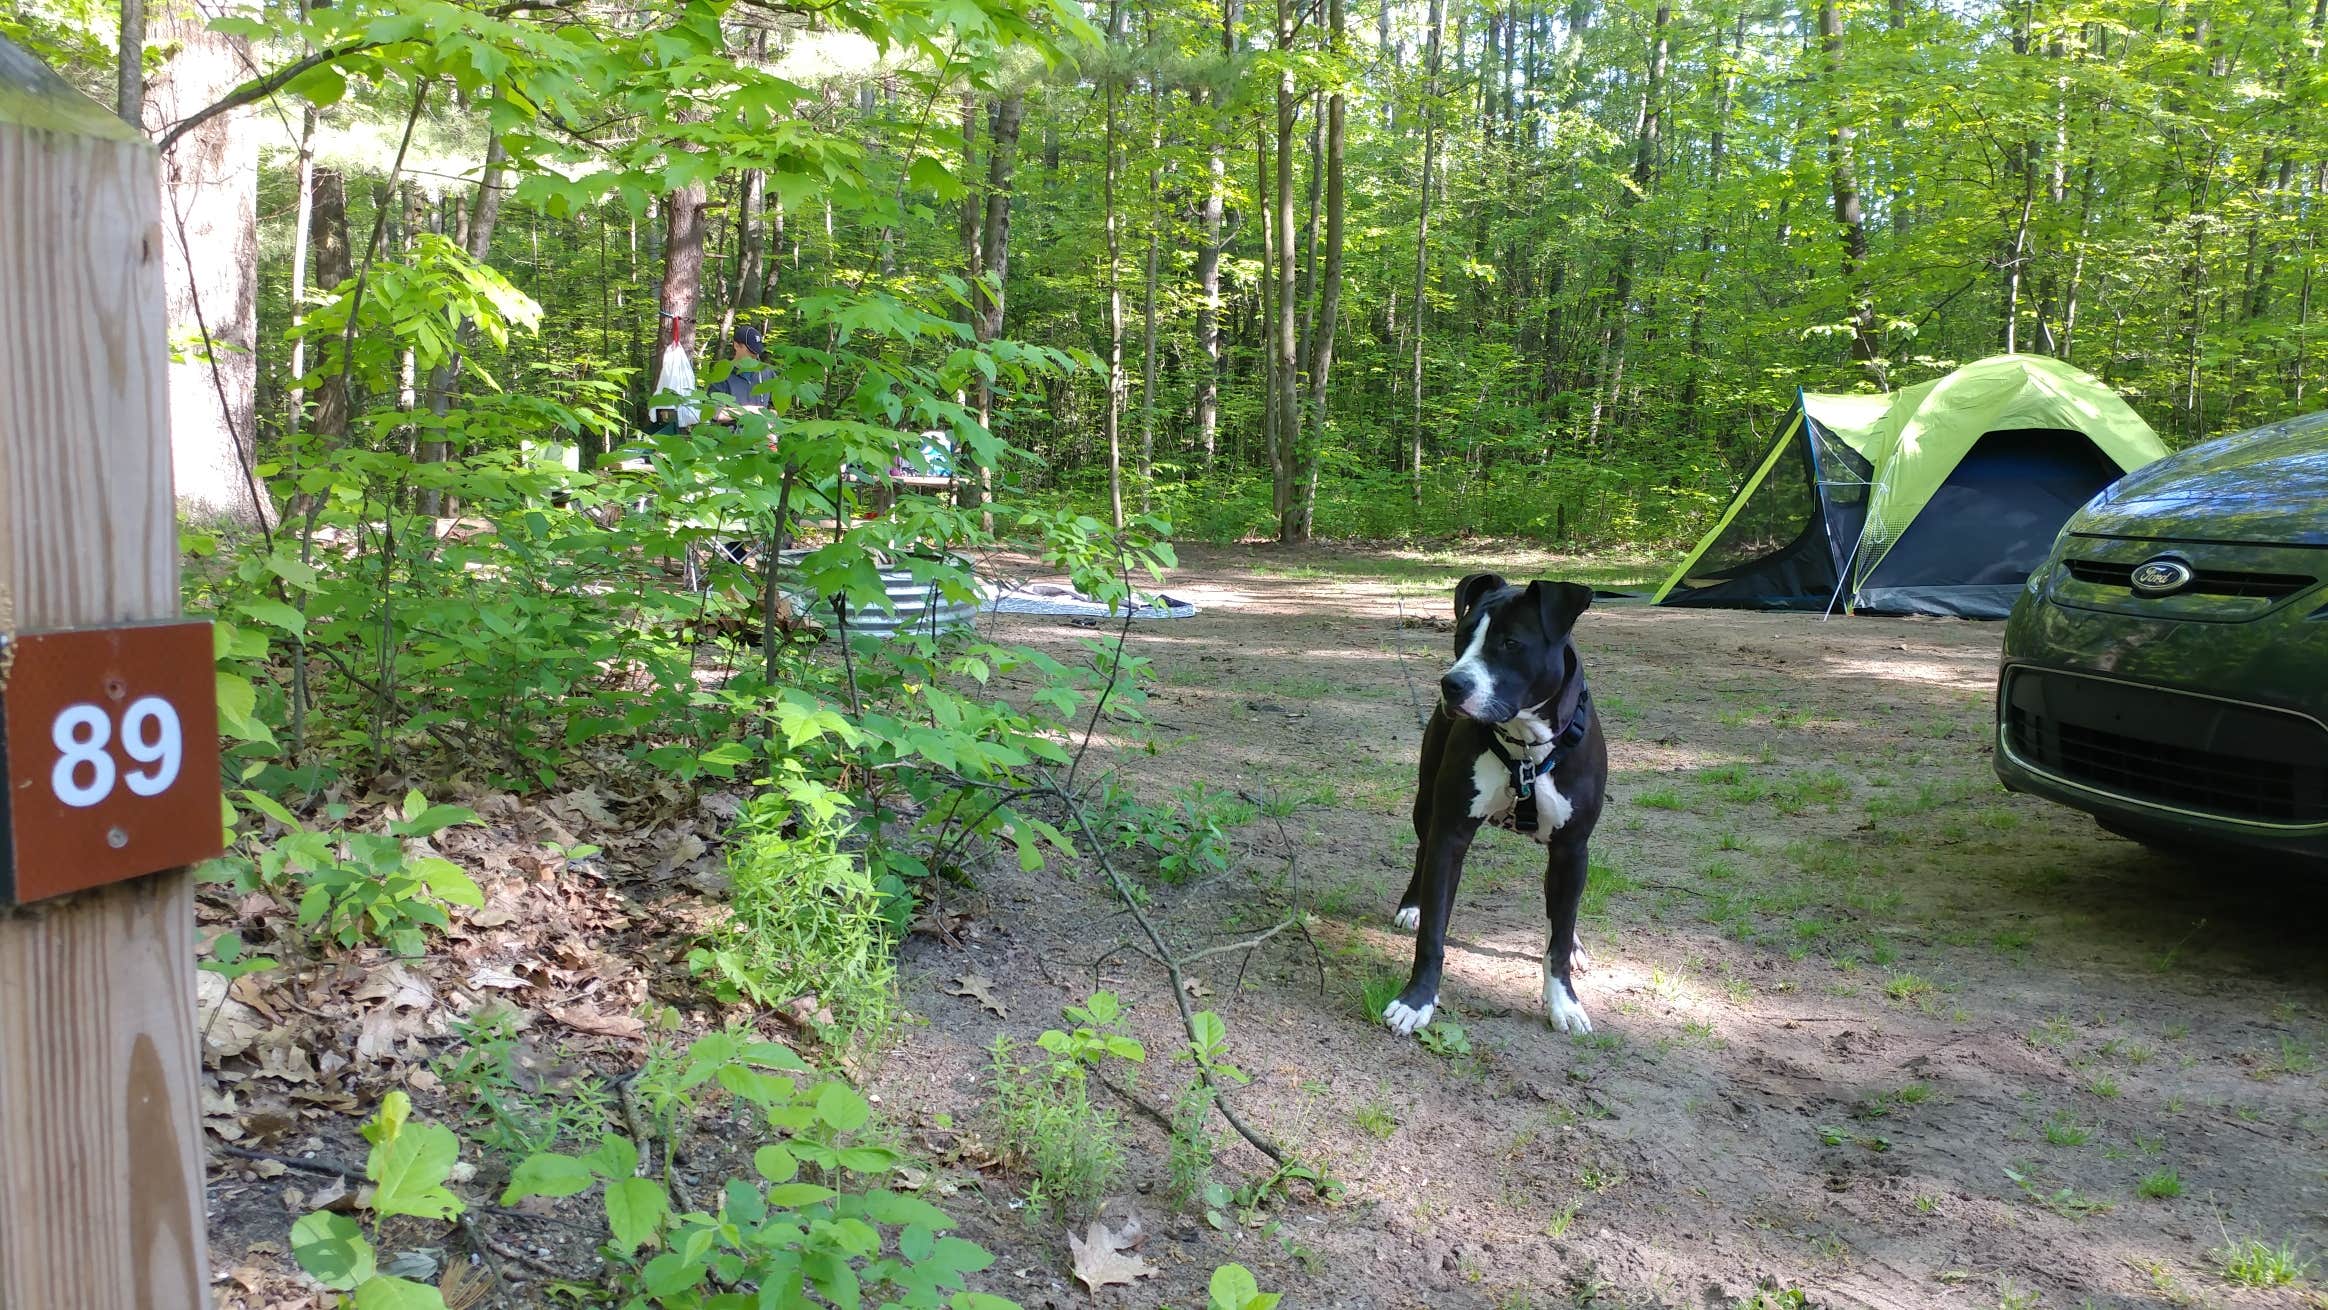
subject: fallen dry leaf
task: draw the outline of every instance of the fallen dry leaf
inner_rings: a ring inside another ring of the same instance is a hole
[[[1095,1219],[1090,1222],[1086,1235],[1081,1239],[1071,1232],[1068,1238],[1073,1258],[1073,1274],[1095,1294],[1103,1285],[1131,1285],[1137,1278],[1155,1276],[1159,1271],[1142,1257],[1128,1251],[1130,1242],[1124,1235],[1111,1231],[1102,1221]]]
[[[631,1015],[610,1015],[590,1010],[580,1006],[554,1007],[546,1009],[551,1016],[567,1026],[583,1032],[612,1037],[634,1039],[642,1037],[645,1030],[643,1020]]]
[[[1007,1017],[1007,1008],[992,995],[993,981],[977,973],[967,973],[959,976],[943,989],[948,995],[974,999],[990,1012],[999,1017]]]
[[[270,1026],[252,1007],[229,997],[229,982],[217,973],[204,971],[197,974],[197,1023],[202,1036],[205,1057],[212,1063],[239,1055],[248,1050]]]

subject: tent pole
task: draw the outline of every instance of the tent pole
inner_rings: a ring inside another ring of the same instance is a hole
[[[1753,473],[1741,487],[1716,523],[1687,554],[1661,587],[1652,594],[1648,603],[1653,605],[1661,602],[1677,586],[1688,570],[1721,533],[1732,523],[1750,493],[1761,484],[1803,422],[1799,388],[1795,419],[1772,445]]]

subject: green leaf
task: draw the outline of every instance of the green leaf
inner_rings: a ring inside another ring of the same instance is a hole
[[[941,160],[933,156],[925,155],[914,160],[907,170],[907,185],[913,189],[932,192],[942,201],[958,199],[965,193],[965,189]]]
[[[346,1291],[374,1276],[375,1253],[356,1222],[348,1216],[328,1211],[316,1211],[301,1217],[291,1228],[292,1255],[300,1268],[328,1288]]]
[[[884,1190],[866,1192],[864,1199],[866,1216],[881,1224],[897,1226],[915,1226],[931,1230],[945,1230],[955,1225],[942,1209],[926,1201]]]
[[[1245,1310],[1259,1294],[1257,1281],[1250,1271],[1240,1264],[1231,1263],[1216,1268],[1209,1282],[1208,1289],[1212,1310]]]
[[[837,1153],[837,1161],[842,1168],[857,1173],[880,1173],[888,1171],[898,1163],[899,1158],[897,1154],[885,1148],[870,1146],[853,1146],[840,1149]]]
[[[787,1183],[771,1186],[765,1195],[769,1206],[784,1209],[794,1209],[832,1199],[837,1193],[832,1189],[807,1183]]]
[[[284,89],[320,108],[332,106],[344,98],[347,90],[347,79],[327,63],[309,69],[284,84]]]
[[[650,1178],[630,1177],[610,1183],[606,1190],[605,1204],[613,1240],[627,1254],[641,1247],[659,1242],[661,1227],[669,1212],[669,1201],[664,1189]]]
[[[456,865],[440,857],[425,857],[413,863],[410,870],[432,894],[449,903],[472,908],[482,908],[484,901],[481,891],[473,880]]]
[[[610,1179],[626,1178],[635,1175],[638,1169],[638,1151],[628,1139],[610,1133],[603,1136],[600,1147],[577,1162],[600,1176]],[[536,1157],[555,1159],[562,1157]]]
[[[785,1183],[798,1174],[798,1160],[788,1148],[781,1144],[770,1144],[758,1148],[754,1155],[754,1167],[763,1178],[772,1183]]]
[[[436,1287],[389,1276],[377,1276],[356,1288],[351,1302],[355,1310],[448,1310],[442,1294]]]
[[[375,1147],[366,1171],[377,1185],[370,1205],[376,1214],[445,1219],[460,1213],[465,1205],[442,1185],[458,1160],[459,1144],[452,1132],[438,1124],[411,1124]]]
[[[527,1196],[563,1197],[580,1193],[594,1185],[598,1177],[589,1164],[568,1156],[544,1153],[527,1158],[513,1171],[510,1182],[501,1199],[501,1204],[508,1205]]]
[[[295,635],[305,634],[306,618],[296,608],[280,600],[262,597],[237,603],[235,607],[237,612]]]
[[[686,1259],[676,1253],[667,1252],[649,1261],[642,1271],[642,1279],[645,1289],[653,1296],[666,1300],[696,1286],[702,1279],[705,1269],[701,1263]]]
[[[815,1107],[818,1118],[837,1131],[846,1132],[853,1131],[867,1122],[870,1116],[870,1106],[862,1097],[844,1083],[833,1081],[826,1083],[818,1094]]]

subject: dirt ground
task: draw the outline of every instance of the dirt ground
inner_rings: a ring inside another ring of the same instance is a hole
[[[1581,933],[1592,963],[1578,984],[1596,1031],[1572,1042],[1544,1025],[1537,996],[1541,853],[1519,836],[1490,832],[1474,848],[1456,910],[1439,1020],[1464,1029],[1470,1051],[1439,1054],[1387,1032],[1358,999],[1368,980],[1405,974],[1412,940],[1389,921],[1412,857],[1408,809],[1419,733],[1406,677],[1426,696],[1446,660],[1449,583],[1475,566],[1519,576],[1608,576],[1544,557],[1431,557],[1323,550],[1186,550],[1166,589],[1203,607],[1194,619],[1134,624],[1129,644],[1157,670],[1147,729],[1113,732],[1108,760],[1149,800],[1190,782],[1306,801],[1281,829],[1265,817],[1240,828],[1233,873],[1177,887],[1151,882],[1153,908],[1184,952],[1258,928],[1296,900],[1315,914],[1311,934],[1201,965],[1203,1003],[1226,1018],[1233,1057],[1256,1077],[1234,1106],[1347,1189],[1330,1204],[1299,1195],[1216,1230],[1161,1201],[1165,1134],[1129,1107],[1133,1185],[1109,1213],[1139,1212],[1161,1277],[1091,1296],[1067,1280],[1060,1227],[1030,1228],[1003,1180],[947,1174],[973,1235],[1002,1254],[988,1287],[1031,1306],[1202,1306],[1208,1271],[1235,1258],[1295,1307],[1830,1306],[2328,1305],[2326,1268],[2276,1290],[2234,1284],[2217,1252],[2251,1236],[2328,1264],[2328,1106],[2317,1067],[2328,1020],[2327,886],[2232,858],[2180,863],[2103,833],[2082,816],[2000,790],[1989,769],[1990,696],[2001,625],[1596,606],[1578,630],[1615,770]],[[980,1118],[986,1047],[997,1032],[1029,1041],[1095,984],[1120,992],[1154,1058],[1138,1089],[1153,1104],[1185,1083],[1171,998],[1099,878],[1047,873],[990,877],[959,947],[917,936],[905,957],[908,1021],[873,1077],[891,1113],[930,1140]],[[1000,634],[1064,652],[1093,634],[1056,619],[1008,619]],[[944,990],[966,972],[989,977],[1006,1018]],[[1264,1163],[1238,1143],[1218,1157],[1224,1182]]]

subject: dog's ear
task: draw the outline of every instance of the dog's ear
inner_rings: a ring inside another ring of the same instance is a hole
[[[1589,586],[1568,582],[1533,581],[1527,588],[1539,606],[1543,628],[1548,636],[1561,636],[1569,632],[1577,619],[1589,606],[1594,592]]]
[[[1454,604],[1455,616],[1458,624],[1483,597],[1508,585],[1501,575],[1493,573],[1476,573],[1465,577],[1456,586]]]

